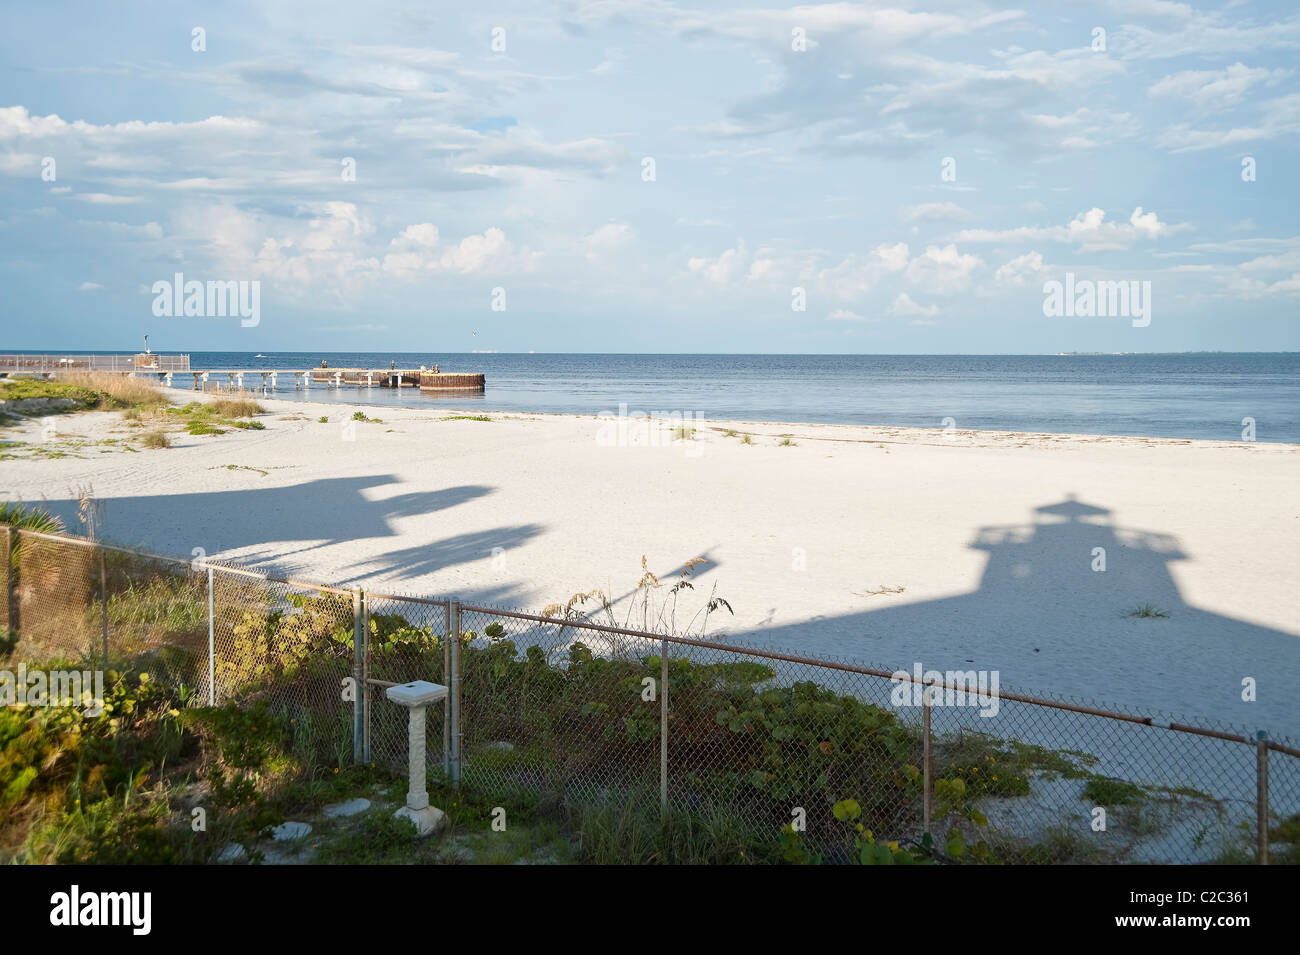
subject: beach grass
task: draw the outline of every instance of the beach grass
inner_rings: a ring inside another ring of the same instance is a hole
[[[216,400],[211,402],[191,402],[183,406],[166,408],[166,415],[182,419],[181,425],[187,433],[197,436],[207,436],[223,434],[230,428],[245,430],[265,430],[265,425],[262,421],[252,420],[253,416],[267,413],[261,405],[247,398],[239,397]]]
[[[76,403],[69,411],[89,410],[139,409],[164,405],[168,400],[158,387],[143,379],[102,372],[72,372],[55,379],[21,378],[9,379],[0,387],[0,399],[9,400],[46,399],[65,399]]]
[[[237,397],[235,398],[221,398],[209,403],[214,413],[222,417],[233,418],[245,418],[266,413],[266,409],[260,404],[250,398]]]
[[[25,504],[21,502],[12,502],[0,501],[0,523],[17,528],[46,533],[61,533],[64,529],[63,522],[44,508]]]
[[[1164,610],[1149,602],[1141,604],[1129,611],[1126,615],[1130,617],[1147,619],[1152,618],[1167,618],[1170,616],[1169,612]]]

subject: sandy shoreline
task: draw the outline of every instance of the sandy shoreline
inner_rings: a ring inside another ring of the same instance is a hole
[[[59,434],[41,456],[4,459],[0,491],[7,500],[45,501],[75,529],[75,489],[89,485],[106,504],[106,535],[116,541],[187,556],[193,548],[322,582],[372,586],[535,610],[592,587],[621,598],[636,586],[642,554],[666,586],[685,561],[702,555],[711,562],[697,571],[696,606],[715,587],[736,612],[712,617],[710,630],[731,640],[851,658],[889,668],[998,669],[1004,687],[1081,697],[1144,712],[1160,710],[1300,736],[1300,622],[1293,605],[1300,586],[1300,445],[757,422],[686,421],[695,439],[671,441],[663,429],[647,444],[638,418],[619,423],[586,416],[330,404],[266,400],[265,430],[201,437],[179,434],[170,449],[128,452],[102,442],[132,433],[115,412],[59,416]],[[4,440],[40,442],[40,421],[4,430]],[[1258,680],[1258,703],[1241,702],[1242,679]],[[1141,620],[1126,614],[1146,603],[1170,616]],[[356,409],[383,421],[344,424]],[[1106,570],[1097,570],[1097,547],[1105,550]],[[176,390],[169,397],[182,404],[194,395]],[[491,421],[441,419],[485,414]]]

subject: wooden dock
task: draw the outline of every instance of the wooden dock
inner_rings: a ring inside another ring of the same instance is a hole
[[[419,381],[420,390],[426,392],[472,392],[481,393],[485,391],[485,375],[470,373],[436,373],[426,371],[421,373]]]
[[[485,388],[485,375],[469,373],[437,373],[424,369],[390,369],[330,368],[312,368],[312,381],[335,387],[350,385],[365,387],[388,387],[392,388],[415,387],[427,392],[483,392]]]
[[[422,371],[418,369],[376,369],[318,367],[311,369],[312,382],[324,383],[332,387],[339,387],[346,385],[369,387],[418,387]]]

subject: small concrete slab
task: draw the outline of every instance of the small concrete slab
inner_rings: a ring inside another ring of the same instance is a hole
[[[366,798],[355,798],[345,802],[326,806],[323,811],[323,815],[327,818],[344,818],[353,816],[368,810],[372,803]]]
[[[312,826],[303,822],[287,821],[271,829],[272,838],[276,841],[283,842],[296,840],[304,838],[312,832]]]
[[[506,741],[494,741],[486,744],[483,748],[487,750],[496,750],[509,752],[513,752],[515,747],[513,743]]]
[[[448,687],[426,681],[414,681],[409,683],[386,688],[385,695],[389,700],[401,705],[413,708],[424,706],[443,699],[448,695]]]

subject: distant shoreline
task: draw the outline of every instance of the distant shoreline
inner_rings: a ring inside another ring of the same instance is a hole
[[[315,405],[349,402],[377,407],[488,408],[505,413],[616,414],[621,404],[633,412],[677,413],[733,421],[774,421],[1058,434],[1124,435],[1180,439],[1300,443],[1300,353],[1229,353],[981,356],[745,355],[496,354],[491,353],[301,352],[188,352],[189,368],[210,373],[207,388],[243,386],[261,395],[272,371],[280,373],[269,398],[309,400]],[[393,391],[350,384],[338,393],[318,379],[307,391],[297,389],[303,371],[320,368],[323,360],[331,368],[440,367],[442,372],[485,376],[482,394]],[[182,392],[192,389],[190,373],[176,371],[171,384]],[[37,353],[57,365],[63,353]]]
[[[245,354],[251,357],[261,354],[267,358],[280,354],[355,355],[415,355],[440,354],[461,356],[550,357],[569,355],[627,357],[701,357],[774,358],[787,357],[884,358],[953,358],[970,357],[993,358],[1108,357],[1151,357],[1208,355],[1231,356],[1258,355],[1300,355],[1300,350],[1261,350],[1239,351],[1212,350],[1172,351],[1128,351],[1118,352],[1096,351],[1042,352],[814,352],[638,352],[560,351],[486,349],[461,352],[399,349],[338,350],[334,351],[316,350],[305,352],[300,349],[273,349],[269,352],[234,349],[194,349],[176,347],[152,349],[159,354]],[[139,348],[101,348],[89,347],[72,349],[31,347],[12,347],[0,344],[0,353],[68,355],[74,354],[131,355],[141,352]]]
[[[431,411],[439,414],[496,415],[511,418],[534,417],[599,420],[604,416],[599,413],[506,409],[474,405],[453,406],[445,403],[464,396],[433,399],[423,408],[417,404],[391,404],[349,401],[349,394],[355,395],[357,389],[335,392],[322,389],[320,393],[331,395],[329,400],[317,401],[309,394],[298,392],[271,395],[253,394],[255,400],[312,405],[326,408],[331,406],[376,408],[406,412]],[[1049,439],[1062,438],[1101,442],[1132,441],[1185,445],[1191,443],[1217,446],[1258,445],[1300,448],[1300,442],[1264,441],[1245,442],[1210,438],[1081,432],[1020,430],[987,428],[952,428],[954,435],[969,435],[1008,439]],[[859,422],[822,422],[793,420],[753,419],[705,416],[691,419],[695,423],[724,425],[729,427],[804,428],[835,428],[874,432],[899,432],[910,435],[933,435],[941,440],[946,428]],[[195,399],[211,399],[219,396],[214,392],[202,394],[174,388],[165,391],[170,397],[172,392],[181,392]],[[669,414],[649,412],[658,420],[666,420]],[[882,441],[877,437],[867,437],[864,441]],[[636,409],[629,408],[629,418]]]

